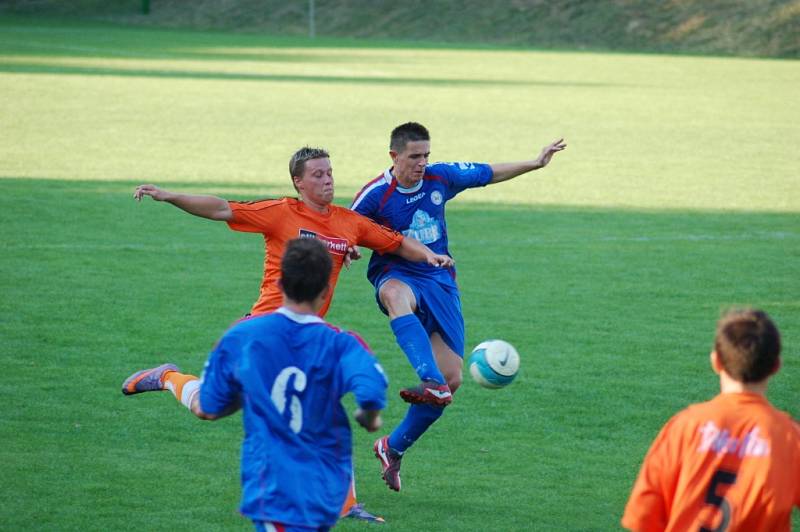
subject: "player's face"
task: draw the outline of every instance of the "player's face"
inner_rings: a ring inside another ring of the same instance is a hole
[[[295,183],[301,195],[303,201],[320,206],[326,206],[332,202],[334,195],[334,185],[331,162],[329,158],[319,158],[306,161],[303,175],[300,179],[295,178]]]
[[[421,180],[430,155],[430,141],[412,141],[407,143],[405,149],[401,152],[389,151],[393,161],[393,173],[403,187],[413,186]]]

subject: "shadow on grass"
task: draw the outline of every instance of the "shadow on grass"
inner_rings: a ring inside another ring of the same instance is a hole
[[[161,61],[202,61],[212,65],[240,62],[268,64],[351,64],[355,69],[367,64],[381,64],[384,68],[402,64],[412,68],[419,60],[412,51],[428,49],[424,46],[393,43],[367,43],[344,39],[321,39],[313,42],[306,39],[255,36],[251,35],[158,30],[113,26],[69,25],[62,27],[51,21],[38,26],[28,21],[0,17],[0,55],[16,58],[47,56],[50,62],[0,62],[0,71],[5,73],[207,79],[273,82],[349,83],[389,85],[464,86],[542,86],[565,87],[621,87],[625,84],[576,81],[499,80],[483,77],[472,78],[323,75],[274,74],[254,72],[230,72],[152,68],[120,68],[62,65],[58,61],[65,58],[146,60],[157,64]],[[280,49],[284,48],[303,49],[303,53]],[[325,52],[311,52],[325,48]],[[377,49],[385,52],[376,54]]]
[[[458,198],[448,205],[448,226],[450,242],[458,246],[513,246],[517,248],[527,243],[564,243],[587,238],[600,242],[628,241],[644,243],[670,240],[691,242],[752,240],[769,241],[789,254],[800,255],[800,219],[796,213],[751,212],[716,210],[652,209],[489,203],[477,202],[470,198]],[[103,181],[0,176],[0,204],[5,205],[4,220],[19,207],[20,213],[31,212],[46,206],[48,201],[92,204],[94,196],[102,196],[101,201],[133,203],[131,194],[140,181],[123,180]],[[238,183],[227,181],[162,181],[160,186],[242,200],[296,196],[289,184],[260,183]],[[348,207],[354,191],[339,187],[335,203]],[[514,255],[525,250],[516,248]]]
[[[59,65],[13,63],[15,64],[0,64],[0,72],[10,73],[62,75],[138,77],[159,78],[227,80],[240,81],[327,83],[394,85],[460,86],[543,86],[566,87],[574,86],[593,87],[616,87],[621,86],[616,84],[576,82],[522,81],[479,79],[381,77],[347,76],[319,76],[217,72],[149,69],[124,69],[93,67],[75,67]]]

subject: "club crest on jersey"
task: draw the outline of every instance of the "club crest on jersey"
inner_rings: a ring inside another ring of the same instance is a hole
[[[442,203],[443,199],[441,192],[437,190],[434,190],[431,194],[431,202],[435,205],[439,205]]]
[[[346,255],[348,244],[346,239],[331,237],[319,234],[309,230],[299,229],[299,238],[315,238],[325,244],[331,254],[338,255]]]
[[[402,232],[403,235],[412,237],[418,240],[424,244],[428,244],[436,241],[441,238],[441,231],[439,223],[437,219],[432,217],[423,210],[419,209],[414,214],[412,218],[412,222],[407,230]]]

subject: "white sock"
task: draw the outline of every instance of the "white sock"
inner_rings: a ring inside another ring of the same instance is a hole
[[[192,402],[194,399],[195,395],[200,391],[201,382],[199,379],[190,381],[184,384],[180,400],[182,404],[191,410],[192,406]]]

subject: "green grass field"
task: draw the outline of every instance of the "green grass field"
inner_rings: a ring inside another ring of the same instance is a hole
[[[504,161],[535,157],[542,145],[563,135],[570,146],[546,169],[494,187],[466,192],[449,205],[451,249],[458,263],[469,346],[494,336],[516,344],[523,358],[520,377],[507,390],[487,391],[467,381],[452,407],[403,461],[403,493],[388,492],[371,452],[372,436],[357,430],[355,454],[360,499],[388,519],[387,530],[615,530],[642,457],[659,428],[677,409],[712,396],[718,388],[706,358],[721,308],[751,304],[769,311],[784,332],[784,367],[771,383],[770,398],[776,406],[800,418],[800,175],[799,67],[796,61],[442,48],[413,48],[353,41],[307,41],[239,35],[143,30],[0,17],[0,329],[2,362],[0,432],[0,530],[249,530],[249,523],[237,514],[240,417],[207,424],[194,419],[166,393],[124,398],[118,388],[129,372],[168,360],[197,373],[217,337],[254,302],[261,274],[262,240],[153,202],[134,203],[131,191],[140,182],[239,199],[290,194],[287,159],[301,144],[322,145],[332,151],[339,203],[346,204],[362,184],[388,166],[388,132],[401,121],[418,120],[432,129],[434,160]],[[363,260],[342,276],[328,320],[361,333],[377,352],[391,379],[387,429],[395,427],[405,410],[395,392],[415,378],[374,303]],[[342,522],[340,530],[366,530],[365,523]]]

